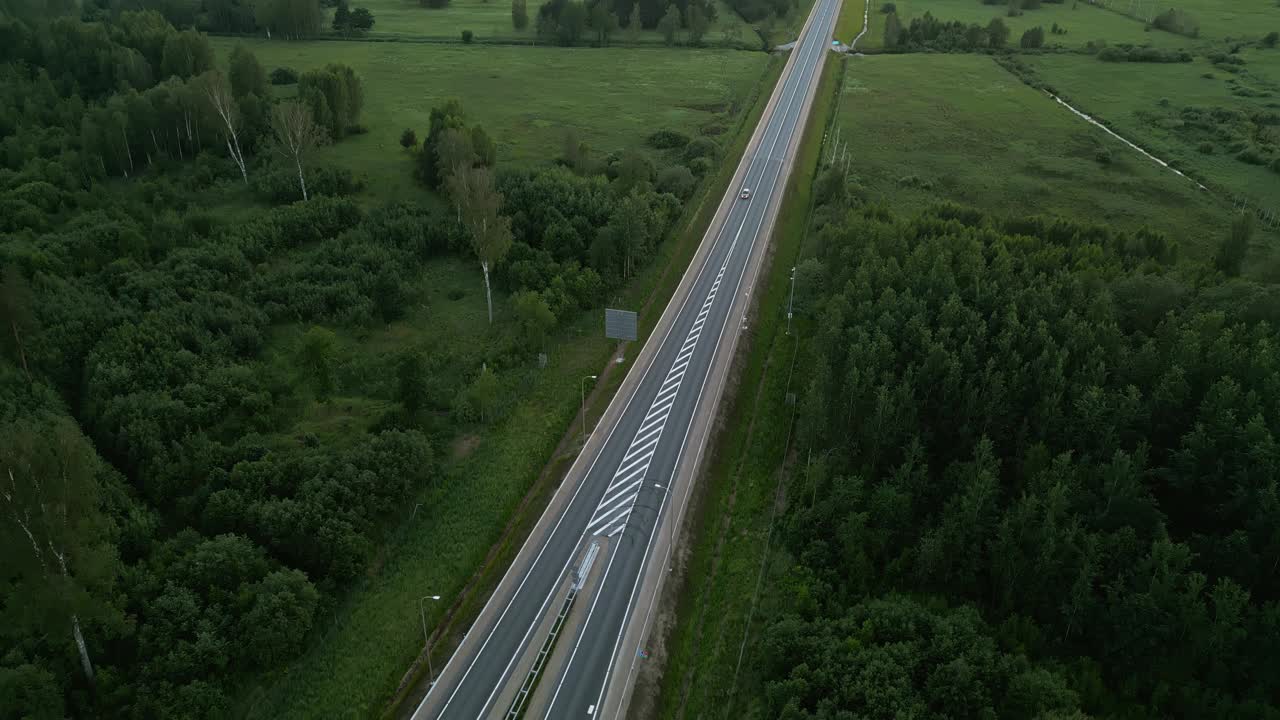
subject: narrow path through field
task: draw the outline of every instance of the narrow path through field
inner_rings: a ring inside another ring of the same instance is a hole
[[[1094,125],[1149,159],[1176,174],[1196,184],[1201,190],[1210,191],[1207,187],[1191,178],[1172,166],[1167,162],[1155,156],[1141,147],[1115,132],[1089,115],[1079,110],[1049,91],[1045,90],[1047,95],[1079,117]]]

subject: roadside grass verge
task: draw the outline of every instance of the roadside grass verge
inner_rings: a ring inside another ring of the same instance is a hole
[[[428,629],[434,628],[448,612],[452,620],[440,636],[455,639],[470,625],[574,455],[554,452],[564,436],[576,434],[580,378],[595,373],[612,357],[614,344],[601,338],[598,310],[575,318],[551,345],[548,369],[509,368],[498,375],[507,396],[514,398],[502,417],[491,425],[460,428],[444,455],[443,479],[403,506],[400,517],[389,520],[384,544],[362,579],[342,597],[331,618],[324,618],[308,649],[297,661],[241,694],[236,715],[252,718],[366,718],[387,712],[387,701],[424,645],[419,603],[426,594],[460,599],[455,603],[428,603],[423,608]],[[404,319],[379,330],[358,335],[340,332],[339,377],[361,378],[365,386],[330,401],[331,408],[303,407],[292,433],[314,432],[321,441],[341,442],[345,434],[371,424],[387,403],[376,398],[390,391],[396,354],[419,343],[457,342],[481,347],[494,337],[483,320],[484,302],[478,270],[462,259],[450,258],[431,263]],[[733,172],[731,167],[703,183],[685,213],[689,223],[665,242],[660,253],[615,301],[634,308],[653,295],[654,317],[673,288],[704,231],[704,224]],[[732,137],[724,165],[735,165],[783,63],[760,53],[740,53],[744,58],[759,59],[754,87],[745,90],[726,138]],[[272,345],[279,348],[279,362],[288,363],[287,347],[305,328],[279,327]],[[431,658],[443,662],[452,646],[442,640]],[[609,393],[601,392],[594,400],[597,418]],[[495,305],[500,308],[506,299],[497,295]]]
[[[804,322],[794,323],[792,335],[784,335],[791,268],[801,255],[811,204],[812,186],[823,143],[823,133],[833,112],[845,60],[831,57],[824,68],[803,141],[773,235],[772,257],[765,276],[737,391],[725,413],[724,434],[716,439],[690,521],[689,536],[693,538],[678,594],[677,623],[665,645],[667,653],[659,689],[657,718],[733,718],[751,715],[734,689],[757,687],[759,679],[749,677],[751,637],[747,640],[746,657],[735,679],[744,633],[748,628],[779,483],[785,481],[780,469],[789,439],[793,408],[786,403],[787,390],[799,391],[795,380],[790,376]]]
[[[1133,230],[1145,225],[1163,232],[1179,243],[1181,256],[1201,260],[1211,256],[1230,222],[1231,206],[1158,165],[1063,108],[1044,93],[1029,87],[984,55],[911,55],[865,57],[850,65],[845,79],[839,128],[862,198],[906,213],[947,199],[1000,215],[1061,215]]]
[[[834,30],[833,38],[840,41],[845,45],[849,45],[863,28],[864,9],[870,0],[847,0],[842,3],[841,11]]]
[[[414,128],[420,140],[427,135],[431,108],[452,97],[460,100],[470,122],[479,122],[497,143],[499,165],[542,163],[561,154],[566,130],[573,130],[598,158],[618,150],[641,147],[651,132],[665,127],[696,136],[703,127],[733,122],[728,109],[750,95],[770,60],[764,53],[727,50],[607,49],[496,46],[478,47],[442,45],[326,41],[286,42],[257,39],[210,38],[222,62],[238,42],[253,51],[267,71],[283,65],[303,72],[335,61],[350,65],[363,79],[365,99],[361,122],[369,131],[315,151],[315,162],[347,168],[369,180],[364,196],[378,200],[421,199],[426,193],[412,178],[415,157],[398,145],[401,131]]]

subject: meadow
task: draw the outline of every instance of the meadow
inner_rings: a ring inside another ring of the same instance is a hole
[[[1149,22],[1153,16],[1172,7],[1183,11],[1198,23],[1200,39],[1219,41],[1246,39],[1255,39],[1273,30],[1280,30],[1280,7],[1272,0],[1236,0],[1232,2],[1223,2],[1219,0],[1170,0],[1164,3],[1153,0],[1097,0],[1099,4],[1112,12],[1129,16],[1136,22]]]
[[[463,30],[470,30],[474,35],[474,42],[534,43],[537,39],[534,24],[539,3],[530,1],[527,5],[531,23],[521,31],[512,27],[511,4],[508,0],[453,0],[444,8],[426,7],[417,0],[361,0],[354,5],[368,8],[375,18],[375,25],[368,35],[371,39],[425,39],[459,41]],[[709,46],[728,43],[759,47],[750,26],[722,0],[716,0],[717,18],[704,40]],[[622,29],[610,40],[614,44],[639,44],[660,45],[665,41],[658,31],[651,29],[633,35]]]
[[[1155,47],[1182,47],[1196,43],[1191,39],[1158,30],[1149,30],[1139,21],[1078,0],[1068,0],[1062,3],[1043,3],[1039,9],[1024,10],[1020,16],[1008,17],[1006,4],[988,5],[977,0],[892,0],[901,23],[906,28],[912,19],[922,17],[927,11],[940,20],[980,24],[984,26],[994,18],[1001,18],[1010,29],[1010,44],[1015,46],[1024,31],[1040,25],[1045,31],[1045,47],[1081,48],[1091,43],[1149,45]],[[881,11],[885,0],[872,0],[869,33],[858,43],[861,49],[883,49],[885,13]],[[1054,22],[1068,32],[1059,35],[1049,34]]]
[[[1228,196],[1246,198],[1252,203],[1280,213],[1280,173],[1263,165],[1243,163],[1217,133],[1191,131],[1182,118],[1183,110],[1194,107],[1208,111],[1218,108],[1245,113],[1274,113],[1276,97],[1280,92],[1280,49],[1249,49],[1239,53],[1246,63],[1234,75],[1200,56],[1191,63],[1160,64],[1106,63],[1082,56],[1048,55],[1023,59],[1041,79],[1083,111],[1106,121],[1115,131],[1176,166],[1196,173],[1212,188]]]
[[[986,56],[961,56],[894,55],[862,58],[851,64],[845,78],[839,121],[840,140],[852,159],[851,170],[867,200],[884,202],[897,211],[917,208],[945,199],[999,214],[1042,214],[1081,218],[1129,230],[1147,225],[1177,240],[1186,256],[1203,260],[1211,254],[1229,221],[1230,206],[1154,163],[1069,112],[1046,95],[1027,86]],[[1078,60],[1103,65],[1090,57]]]
[[[343,167],[368,178],[367,194],[380,200],[418,198],[424,193],[412,178],[413,158],[398,145],[402,130],[412,127],[420,140],[428,134],[430,109],[450,98],[460,99],[470,119],[483,125],[498,146],[499,164],[545,163],[560,155],[566,132],[572,130],[599,155],[641,146],[649,134],[664,127],[692,134],[709,125],[723,125],[758,82],[770,58],[764,53],[728,50],[586,49],[580,48],[453,45],[355,42],[290,42],[212,38],[218,57],[225,58],[237,42],[248,46],[268,70],[285,65],[301,72],[336,61],[352,66],[364,81],[365,103],[361,122],[369,131],[317,151],[317,161]],[[293,85],[281,89],[282,93],[293,93]]]

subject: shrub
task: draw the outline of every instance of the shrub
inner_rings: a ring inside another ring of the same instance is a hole
[[[296,70],[288,67],[278,67],[270,74],[270,80],[273,85],[285,85],[296,84],[298,80],[298,74]]]
[[[1172,8],[1152,19],[1152,26],[1165,31],[1194,38],[1198,36],[1198,22],[1184,11]]]
[[[717,144],[712,140],[708,138],[698,138],[691,141],[685,148],[685,158],[691,160],[698,158],[715,157],[719,149]]]
[[[1210,155],[1214,153],[1214,147],[1212,143],[1207,141],[1199,143],[1197,149],[1201,154]]]
[[[702,157],[693,159],[687,163],[687,167],[696,175],[700,177],[708,175],[714,168],[714,162],[709,158]]]
[[[1138,62],[1161,63],[1192,62],[1192,54],[1184,50],[1161,49],[1146,47],[1136,47],[1129,45],[1123,45],[1104,48],[1096,54],[1098,59],[1105,62]]]
[[[1113,156],[1109,147],[1102,145],[1100,145],[1095,152],[1095,159],[1100,165],[1109,166],[1113,160]]]
[[[885,14],[892,13],[896,13],[896,7],[895,3],[891,2],[885,2],[880,7],[880,12]]]
[[[1236,159],[1247,164],[1263,166],[1268,164],[1268,160],[1257,148],[1251,147],[1247,147],[1237,152]]]
[[[1029,29],[1024,32],[1020,40],[1020,47],[1024,49],[1033,49],[1042,47],[1044,39],[1044,31],[1042,27],[1039,26]]]
[[[672,194],[681,199],[687,198],[697,182],[692,173],[687,167],[680,165],[673,165],[665,168],[658,173],[655,184],[658,191]]]
[[[658,149],[669,149],[683,147],[689,144],[690,140],[689,136],[674,130],[668,129],[660,129],[649,135],[646,141],[651,146]]]
[[[473,32],[470,30],[463,30],[461,33],[462,42],[468,44],[472,42],[473,38]]]
[[[1273,31],[1264,36],[1261,42],[1262,46],[1269,48],[1274,48],[1280,40],[1280,32]]]
[[[260,198],[272,202],[291,202],[302,199],[296,168],[282,164],[264,172],[259,172],[252,176],[251,187]],[[312,196],[325,195],[337,197],[354,194],[364,188],[363,181],[354,177],[349,169],[320,166],[305,169],[308,193]]]

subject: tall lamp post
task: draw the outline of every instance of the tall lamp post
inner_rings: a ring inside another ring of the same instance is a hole
[[[585,382],[588,380],[593,380],[597,379],[598,375],[590,375],[582,378],[580,383],[582,426],[582,431],[584,442],[585,444],[586,434],[586,420],[585,397]]]
[[[428,665],[429,675],[429,686],[434,685],[434,673],[431,665],[430,656],[429,637],[425,620],[425,610],[424,606],[425,600],[429,599],[435,601],[441,600],[441,596],[437,595],[424,596],[420,600],[420,614],[424,636],[424,647]]]

